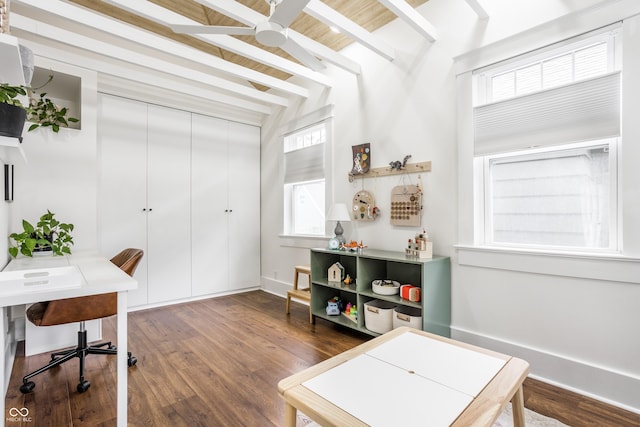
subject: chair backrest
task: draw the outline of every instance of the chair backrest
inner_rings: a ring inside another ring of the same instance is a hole
[[[132,277],[138,265],[144,254],[143,250],[134,248],[128,248],[123,250],[112,258],[110,261],[116,265]]]
[[[38,303],[31,306],[27,311],[27,318],[37,326],[47,326],[79,322],[112,316],[117,313],[117,293],[112,293],[102,294],[71,298]],[[144,254],[141,249],[127,248],[113,257],[110,261],[131,276],[132,276]]]

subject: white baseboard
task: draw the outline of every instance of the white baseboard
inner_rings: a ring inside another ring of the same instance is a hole
[[[454,339],[520,358],[530,363],[530,376],[545,382],[610,404],[635,413],[640,413],[640,378],[563,356],[554,354],[537,349],[487,336],[452,326],[451,332]]]
[[[286,298],[287,291],[292,289],[292,284],[266,277],[262,276],[261,279],[261,289],[266,292],[285,298]]]

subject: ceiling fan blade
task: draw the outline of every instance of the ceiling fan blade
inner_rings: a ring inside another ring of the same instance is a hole
[[[175,33],[194,34],[216,34],[239,35],[254,35],[255,31],[253,28],[233,26],[218,26],[196,25],[170,25],[170,27]]]
[[[286,42],[280,47],[282,49],[301,62],[301,63],[315,71],[319,71],[327,67],[323,63],[301,46],[290,38],[287,38]]]
[[[286,28],[292,23],[295,18],[299,15],[310,0],[284,0],[275,8],[275,12],[270,16],[269,21],[277,23]]]

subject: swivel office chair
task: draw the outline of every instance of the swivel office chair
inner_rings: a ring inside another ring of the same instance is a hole
[[[88,345],[85,327],[85,321],[112,316],[117,313],[117,292],[36,303],[29,307],[26,313],[28,320],[37,326],[49,326],[79,322],[78,341],[76,348],[51,354],[51,361],[43,367],[23,377],[23,383],[19,390],[25,394],[34,390],[35,383],[29,379],[76,357],[79,357],[79,383],[76,390],[80,393],[85,392],[90,386],[90,382],[84,379],[84,365],[86,354],[102,354],[113,355],[117,354],[117,348],[109,342],[105,342],[94,345]],[[129,248],[122,251],[112,258],[111,262],[119,267],[128,274],[132,276],[143,255],[143,251],[139,249]],[[136,365],[137,359],[128,351],[128,367]]]

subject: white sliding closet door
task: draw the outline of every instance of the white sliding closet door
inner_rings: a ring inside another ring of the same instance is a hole
[[[237,290],[259,286],[260,276],[260,128],[231,121],[229,125],[229,206],[233,211],[229,217],[229,281],[233,289]]]
[[[149,304],[191,297],[190,189],[191,113],[153,105],[149,105],[147,130],[148,146],[147,216],[148,222]]]
[[[227,194],[229,165],[227,161],[228,143],[228,121],[207,116],[192,114],[192,121],[192,244],[192,288],[194,297],[221,292],[229,289],[228,270],[228,231],[227,222],[230,215]]]
[[[147,238],[147,215],[142,210],[146,205],[147,159],[147,104],[123,98],[99,94],[98,155],[100,168],[98,188],[98,243],[100,252],[109,258],[128,246],[143,249],[145,253],[135,273],[135,278],[138,282],[138,288],[128,293],[129,307],[147,304],[147,263],[148,259]]]

